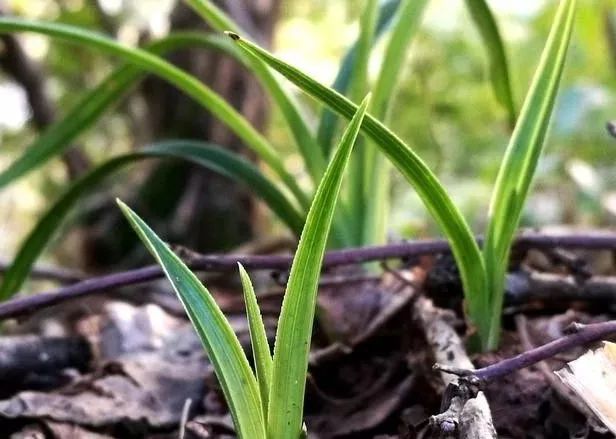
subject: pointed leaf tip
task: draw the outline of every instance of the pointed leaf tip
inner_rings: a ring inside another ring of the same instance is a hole
[[[116,198],[116,203],[125,217],[130,218],[134,213],[132,209],[125,203],[119,198]]]
[[[123,210],[126,210],[128,207],[121,199],[116,197],[115,200],[116,204]]]
[[[212,363],[231,413],[239,438],[265,439],[264,415],[258,384],[238,339],[228,321],[209,292],[198,279],[141,218],[120,201],[118,202],[130,224],[146,247],[162,267],[184,307]]]

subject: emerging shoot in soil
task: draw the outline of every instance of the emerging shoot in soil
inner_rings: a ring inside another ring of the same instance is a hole
[[[309,211],[292,265],[278,325],[273,359],[271,356],[253,288],[248,276],[240,265],[240,270],[244,291],[256,372],[252,372],[247,359],[231,327],[211,295],[198,279],[152,230],[125,204],[118,202],[125,215],[148,249],[161,265],[183,304],[209,355],[229,406],[239,436],[248,439],[284,439],[301,437],[305,384],[320,270],[344,172],[370,100],[366,98],[350,122],[318,187]]]

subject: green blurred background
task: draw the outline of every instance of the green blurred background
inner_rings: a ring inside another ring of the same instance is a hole
[[[482,232],[491,190],[510,132],[505,112],[496,102],[488,79],[485,50],[461,0],[432,0],[408,57],[389,126],[418,152],[441,178],[477,232]],[[614,88],[616,84],[616,33],[609,24],[616,19],[616,3],[584,0],[579,2],[576,26],[549,137],[522,224],[529,227],[614,227],[616,223],[616,140],[607,134],[605,123],[616,117]],[[310,1],[280,0],[272,36],[272,48],[276,53],[328,85],[333,81],[343,54],[356,37],[362,0]],[[169,31],[169,15],[177,6],[170,0],[9,0],[6,8],[15,15],[70,23],[112,34],[127,44],[136,44]],[[87,89],[98,83],[118,64],[114,60],[38,36],[22,35],[19,39],[29,57],[40,65],[57,117]],[[532,0],[515,1],[489,1],[498,20],[506,46],[516,103],[520,106],[548,33],[556,2]],[[59,158],[0,193],[0,255],[8,260],[50,200],[58,195],[69,178],[65,165]],[[94,164],[119,153],[138,147],[159,135],[143,121],[147,119],[147,88],[119,105],[77,141],[87,160]],[[137,193],[151,167],[139,165],[124,172],[82,203],[72,222],[50,248],[45,258],[70,266],[83,267],[82,253],[84,234],[114,197]],[[21,86],[0,71],[0,167],[7,167],[38,133],[30,122],[30,108]],[[400,177],[395,178],[390,231],[391,239],[433,236],[438,233],[418,198]],[[285,145],[292,144],[276,108],[271,108],[263,128],[301,181],[307,181],[300,157]],[[281,231],[275,220],[258,208],[249,212],[253,230],[246,237],[262,236]],[[225,249],[242,242],[193,243],[180,233],[174,239],[204,251]],[[376,74],[384,40],[371,58],[371,73]],[[316,126],[318,106],[296,93],[308,112],[313,111]]]

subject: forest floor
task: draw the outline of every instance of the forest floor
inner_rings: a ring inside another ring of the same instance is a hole
[[[572,327],[616,319],[616,244],[602,249],[525,248],[516,252],[508,276],[501,347],[496,353],[474,354],[465,348],[474,335],[464,320],[461,286],[455,267],[449,254],[430,254],[381,264],[383,275],[372,276],[352,265],[324,270],[307,385],[305,416],[310,438],[362,438],[495,437],[491,423],[501,438],[612,438],[593,413],[553,372],[597,345],[579,344],[526,368],[501,371],[480,382],[433,368],[435,362],[462,371],[493,365],[547,343],[571,336]],[[126,438],[234,438],[231,419],[211,367],[198,339],[165,279],[156,282],[29,309],[4,325],[4,335],[0,339],[0,433],[6,438]],[[251,349],[238,275],[230,273],[203,275],[246,349]],[[276,319],[282,298],[285,273],[264,270],[253,273],[269,337],[274,338]]]

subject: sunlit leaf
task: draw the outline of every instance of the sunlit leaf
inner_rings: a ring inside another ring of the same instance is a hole
[[[500,329],[500,316],[502,307],[505,269],[501,266],[507,263],[511,246],[543,147],[544,142],[563,70],[567,51],[573,28],[576,2],[572,0],[561,1],[541,58],[525,100],[499,172],[493,193],[489,211],[489,223],[484,252],[487,259],[496,267],[488,271],[492,322],[490,326],[491,330],[487,343],[490,348],[497,346]]]
[[[364,219],[372,213],[366,208],[364,196],[366,171],[365,166],[365,156],[366,150],[365,146],[360,144],[356,149],[349,162],[349,172],[347,188],[347,198],[348,214],[346,218],[346,227],[353,232],[353,245],[361,245]],[[376,26],[378,1],[374,0],[367,0],[360,21],[360,35],[357,42],[350,88],[350,99],[357,102],[368,91],[368,69],[372,44]],[[358,143],[362,143],[362,139],[358,139]]]
[[[136,82],[141,78],[145,76],[145,72],[135,66],[127,65],[117,69],[96,87],[86,93],[68,110],[63,118],[50,126],[28,146],[22,156],[15,160],[11,165],[0,177],[0,186],[5,185],[35,169],[51,158],[57,156],[67,149],[78,135],[94,124],[104,112],[120,101]],[[190,32],[183,32],[171,35],[148,45],[145,49],[152,53],[160,55],[170,51],[189,46],[209,48],[218,47],[230,47],[218,38]]]
[[[346,96],[353,77],[353,67],[355,63],[355,57],[358,50],[359,41],[356,41],[351,47],[342,59],[338,73],[332,85],[333,89]],[[317,133],[317,140],[322,149],[326,157],[330,155],[337,124],[338,116],[328,108],[324,108],[321,115]],[[373,47],[390,27],[401,0],[384,0],[379,7],[379,14],[372,44]],[[230,28],[226,30],[231,30],[238,33],[236,30]]]
[[[279,81],[268,68],[264,68],[260,63],[251,63],[250,67],[252,71],[258,75],[279,108],[293,135],[296,144],[315,185],[320,179],[325,168],[326,161],[323,153],[306,122],[306,118],[293,98],[281,85]],[[219,32],[228,31],[241,32],[240,27],[222,10],[209,0],[184,0],[191,7],[215,30]]]
[[[387,122],[394,98],[394,92],[398,84],[411,42],[416,34],[427,4],[427,0],[403,0],[396,15],[374,90],[374,97],[373,114],[379,121]],[[377,147],[369,141],[365,146],[364,183],[365,192],[363,205],[366,213],[362,233],[361,244],[380,244],[385,242],[387,221],[390,208],[389,201],[390,195],[391,165],[382,154],[377,154]]]

